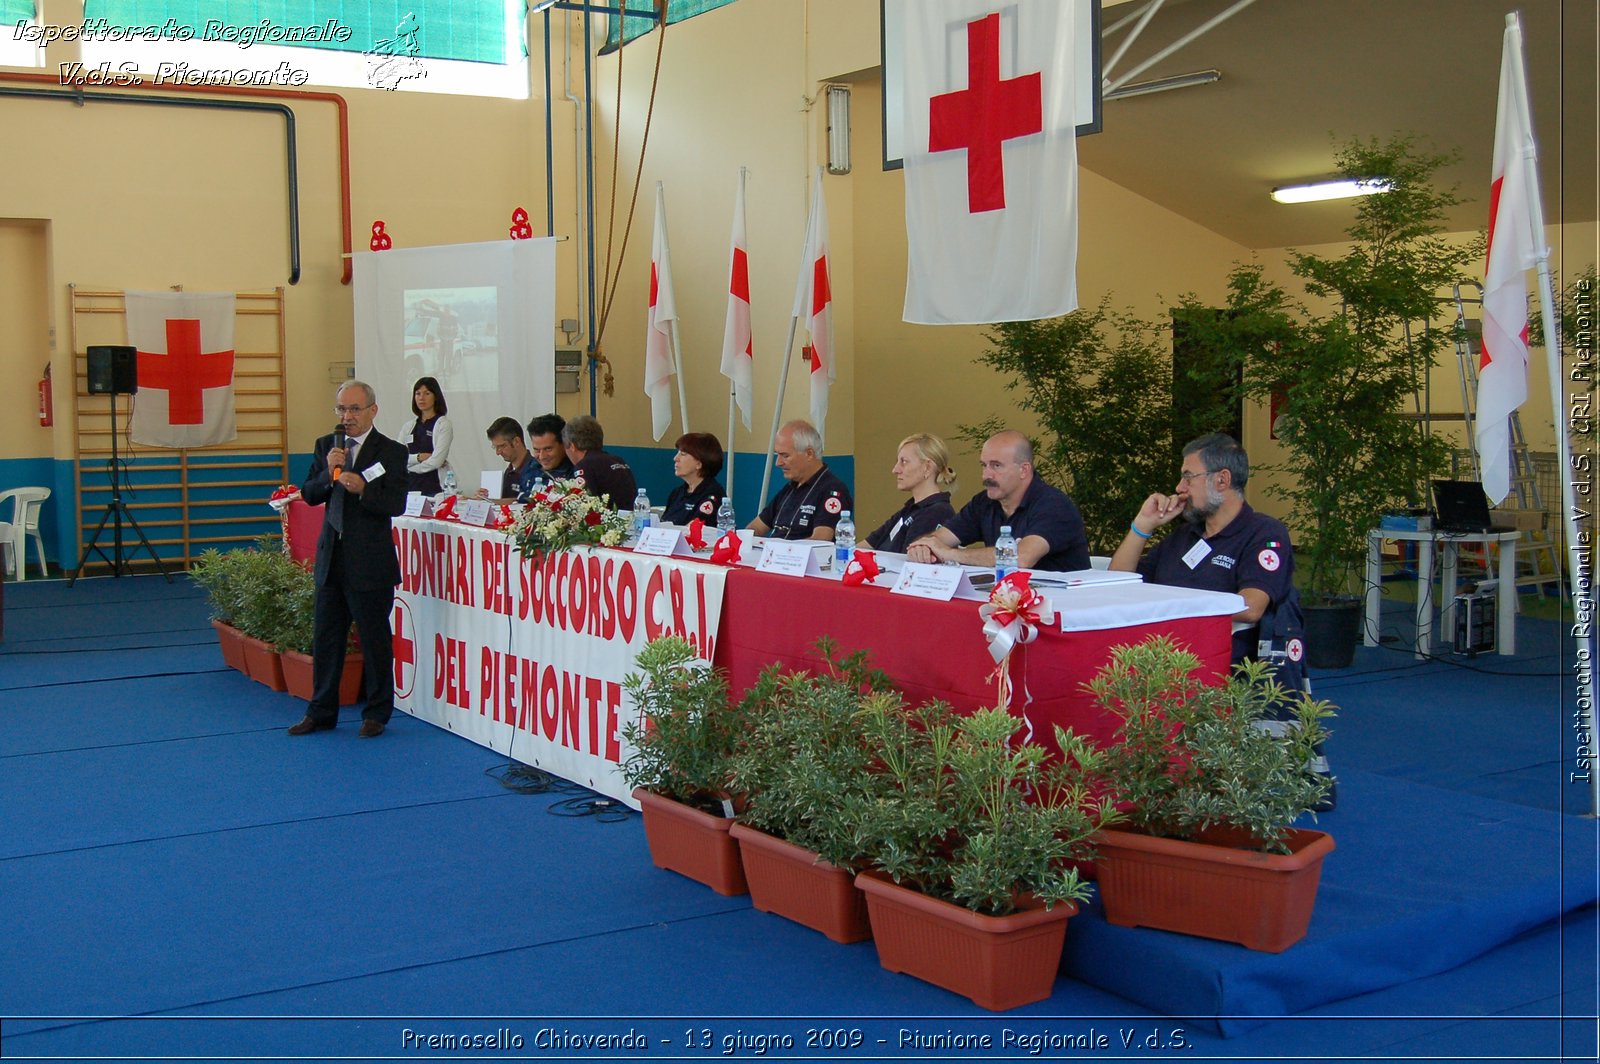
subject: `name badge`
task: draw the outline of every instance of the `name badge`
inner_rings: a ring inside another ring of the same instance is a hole
[[[1211,546],[1203,539],[1198,541],[1182,556],[1182,560],[1191,570],[1197,567],[1211,552]]]
[[[384,467],[379,463],[374,463],[361,473],[363,479],[370,483],[380,478],[384,473]]]
[[[814,543],[809,540],[792,541],[778,540],[766,540],[763,544],[762,557],[756,568],[760,571],[800,577],[811,575],[820,575],[820,566],[818,562]]]

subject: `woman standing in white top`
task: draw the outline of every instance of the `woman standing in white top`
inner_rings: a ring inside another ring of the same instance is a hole
[[[398,437],[408,448],[408,490],[434,496],[442,491],[441,472],[449,469],[448,455],[454,432],[446,415],[447,405],[437,380],[430,376],[419,378],[414,386],[412,408],[415,416],[406,423]]]

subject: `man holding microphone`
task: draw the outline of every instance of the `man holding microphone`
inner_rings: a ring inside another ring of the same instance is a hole
[[[365,701],[360,738],[381,736],[393,711],[392,637],[389,616],[400,574],[391,536],[391,520],[404,511],[407,492],[406,447],[373,429],[378,410],[373,389],[362,381],[349,381],[337,389],[335,411],[340,420],[334,432],[316,441],[313,461],[300,491],[308,505],[326,504],[315,560],[314,692],[304,719],[287,730],[294,737],[336,727],[339,709],[339,686],[352,619],[360,636],[365,668]]]

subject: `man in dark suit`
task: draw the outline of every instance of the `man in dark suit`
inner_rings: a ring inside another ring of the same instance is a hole
[[[390,620],[394,591],[401,578],[391,536],[391,519],[404,511],[407,493],[406,447],[373,429],[378,410],[372,387],[354,380],[338,388],[335,408],[347,443],[332,433],[317,440],[312,464],[300,490],[307,504],[327,504],[315,560],[314,693],[304,719],[288,729],[290,736],[335,728],[339,710],[339,682],[345,659],[350,623],[355,623],[364,656],[366,696],[360,738],[381,736],[393,710],[392,639]]]

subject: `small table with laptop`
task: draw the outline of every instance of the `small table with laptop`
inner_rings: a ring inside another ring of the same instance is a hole
[[[1516,550],[1521,531],[1495,528],[1481,484],[1475,481],[1434,481],[1433,486],[1437,513],[1431,530],[1373,529],[1368,535],[1364,645],[1377,646],[1382,575],[1382,542],[1387,541],[1418,543],[1415,657],[1426,658],[1432,654],[1432,569],[1435,544],[1442,547],[1443,597],[1439,623],[1446,633],[1453,633],[1456,620],[1459,546],[1464,543],[1498,545],[1499,549],[1494,571],[1496,590],[1496,651],[1503,655],[1515,654]]]

